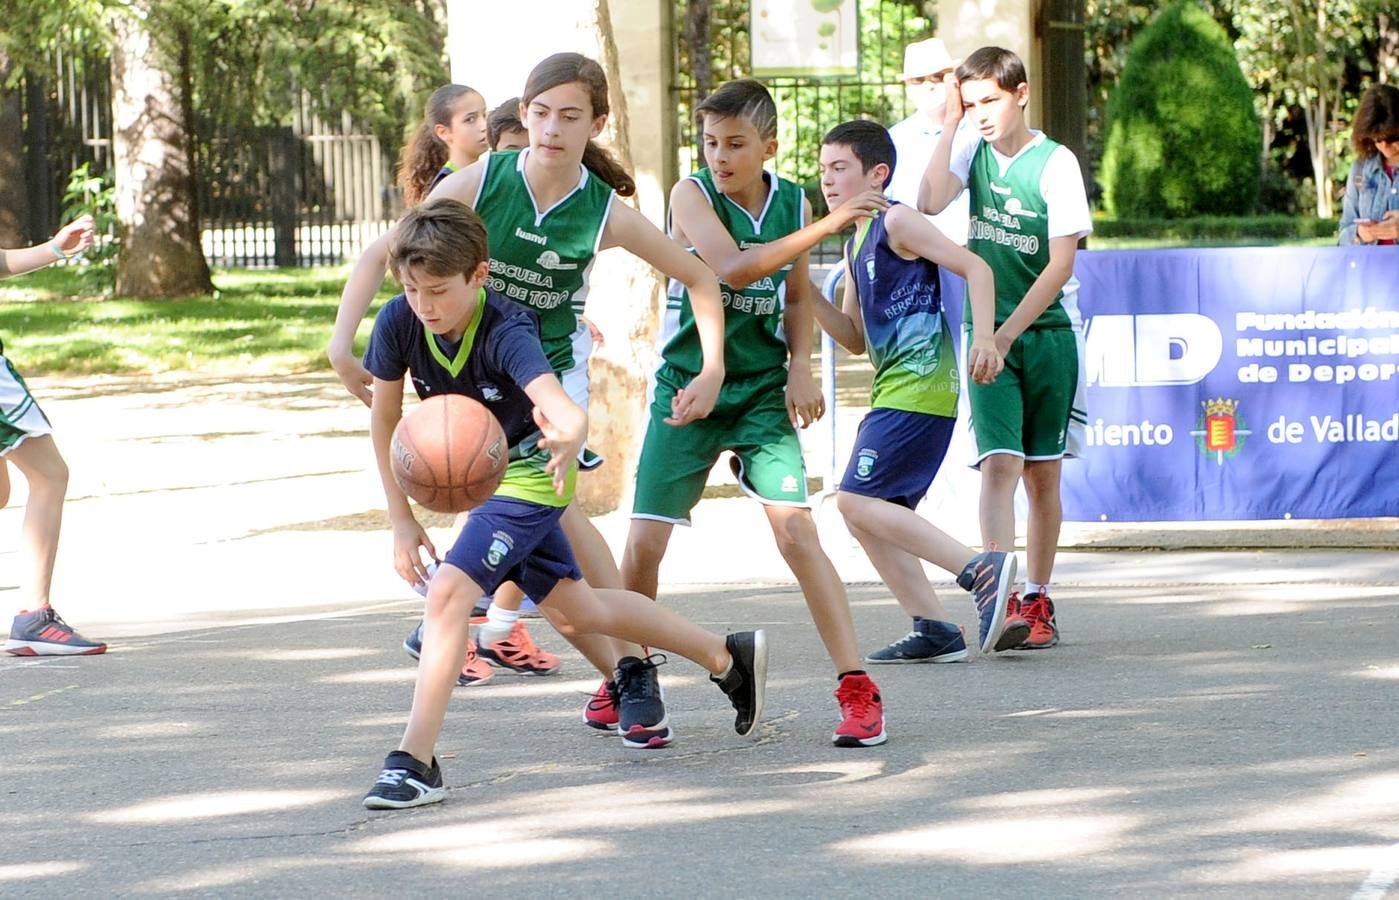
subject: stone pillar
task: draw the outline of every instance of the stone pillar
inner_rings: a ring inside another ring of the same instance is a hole
[[[1040,44],[1035,32],[1037,0],[983,0],[974,4],[951,0],[938,0],[938,34],[954,54],[964,56],[982,46],[993,45],[1003,47],[1016,53],[1025,61],[1031,86],[1031,94],[1026,119],[1032,128],[1041,128],[1043,121],[1040,92],[1044,89]]]

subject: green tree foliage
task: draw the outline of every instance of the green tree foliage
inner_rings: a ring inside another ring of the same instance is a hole
[[[1250,88],[1239,67],[1226,31],[1198,6],[1189,2],[1178,2],[1164,9],[1133,41],[1120,80],[1109,101],[1104,152],[1099,178],[1106,210],[1119,217],[1184,216],[1207,214],[1245,214],[1254,211],[1260,183],[1261,136]]]

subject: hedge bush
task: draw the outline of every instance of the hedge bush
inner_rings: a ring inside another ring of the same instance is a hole
[[[1186,217],[1207,214],[1250,214],[1256,210],[1260,182],[1261,135],[1252,92],[1241,71],[1232,46],[1223,28],[1193,2],[1177,2],[1163,9],[1132,43],[1121,78],[1108,102],[1104,151],[1099,177],[1105,209],[1113,216],[1128,218]]]

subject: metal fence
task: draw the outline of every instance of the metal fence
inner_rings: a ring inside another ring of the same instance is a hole
[[[264,127],[233,126],[210,117],[197,117],[193,129],[193,150],[203,249],[212,266],[304,266],[337,263],[353,256],[403,211],[401,196],[394,183],[394,155],[373,135],[359,131],[347,113],[334,123],[317,119],[303,100],[285,125]],[[106,60],[55,57],[48,77],[26,79],[21,87],[23,132],[29,201],[23,223],[28,238],[37,243],[61,225],[61,199],[71,171],[86,162],[94,172],[109,172],[112,166],[110,68]]]

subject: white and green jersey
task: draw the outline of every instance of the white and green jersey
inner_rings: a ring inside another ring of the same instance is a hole
[[[786,289],[785,279],[793,266],[789,263],[776,273],[760,278],[739,292],[721,283],[725,325],[724,353],[726,374],[731,377],[751,376],[785,367],[788,361],[788,348],[782,323]],[[757,218],[717,189],[707,168],[689,177],[699,186],[720,221],[741,250],[768,243],[802,229],[804,196],[799,185],[768,172],[763,173],[770,189],[762,211]],[[662,356],[666,363],[686,373],[697,374],[703,366],[703,355],[687,288],[683,283],[671,278],[661,336]]]
[[[988,263],[994,275],[996,296],[996,325],[1002,324],[1012,313],[1049,263],[1049,239],[1070,235],[1085,236],[1092,228],[1078,164],[1070,151],[1040,133],[1033,133],[1032,140],[1013,157],[1002,157],[991,144],[981,141],[973,147],[965,178],[972,203],[967,247]],[[1076,301],[1077,280],[1072,277],[1030,329],[1080,327],[1080,319]],[[952,171],[961,176],[957,160]],[[970,322],[970,307],[964,321]]]
[[[543,348],[556,373],[564,373],[585,362],[591,344],[587,328],[581,319],[588,288],[588,275],[599,246],[616,191],[580,164],[579,184],[568,194],[548,209],[540,210],[523,173],[528,150],[489,153],[473,207],[486,226],[490,255],[488,287],[509,299],[533,310],[539,316]]]

